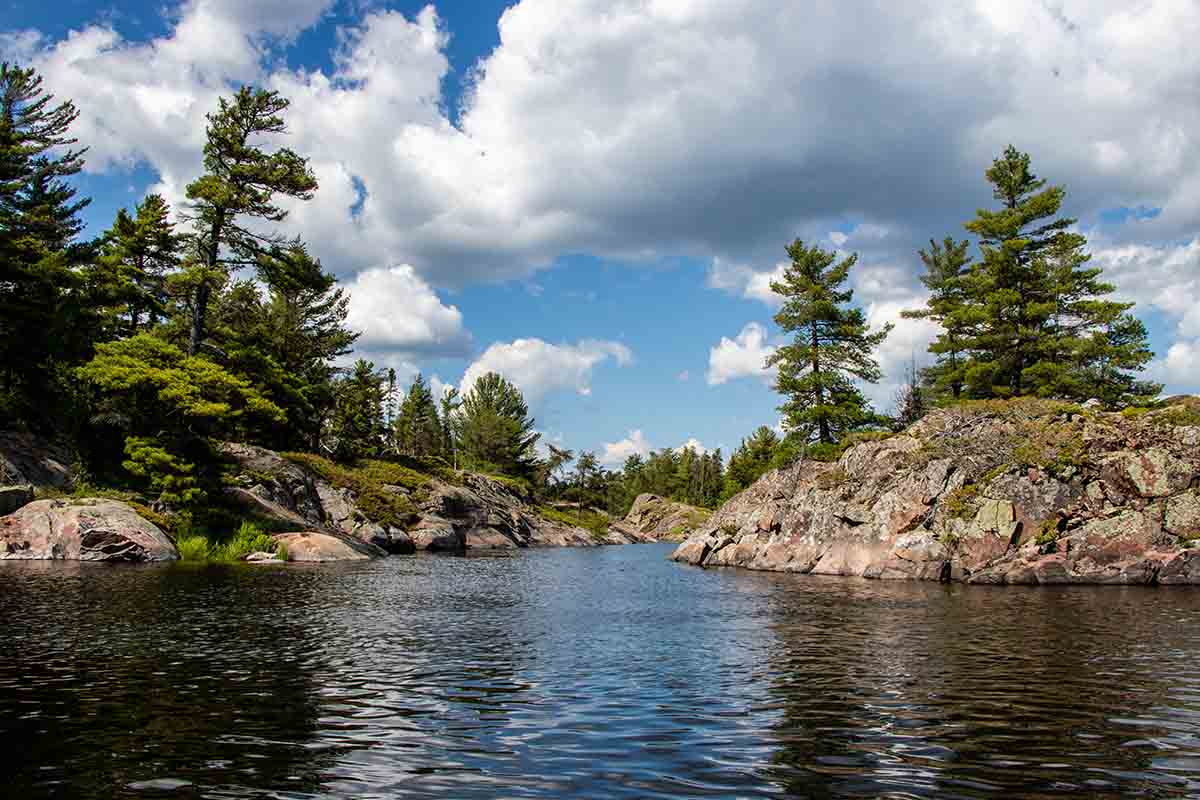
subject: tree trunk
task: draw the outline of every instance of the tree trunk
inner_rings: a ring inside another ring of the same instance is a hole
[[[196,292],[192,310],[188,354],[193,357],[198,353],[199,347],[204,334],[204,318],[211,291],[207,278],[198,285]]]
[[[817,379],[815,383],[818,405],[824,405],[824,389],[819,379],[821,373],[818,352],[818,337],[817,326],[814,321],[810,326],[811,366],[814,375]],[[827,444],[833,444],[833,439],[830,431],[827,417],[823,416],[818,418],[819,436],[820,441]]]
[[[211,290],[209,283],[209,276],[205,275],[197,288],[195,301],[193,308],[189,342],[189,355],[193,356],[197,354],[204,335],[204,321]],[[208,251],[205,255],[205,266],[211,271],[217,267],[219,259],[220,237],[222,232],[224,211],[217,211],[210,230],[210,240]]]

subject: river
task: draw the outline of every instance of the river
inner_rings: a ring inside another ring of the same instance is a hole
[[[884,582],[691,568],[666,561],[668,545],[527,551],[479,557],[398,557],[362,564],[263,566],[107,566],[53,562],[0,564],[0,749],[5,764],[0,794],[16,798],[205,797],[217,798],[820,797],[1200,797],[1200,591],[1189,588],[999,588]]]

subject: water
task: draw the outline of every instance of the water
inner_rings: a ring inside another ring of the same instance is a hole
[[[986,588],[701,570],[666,562],[667,545],[531,551],[491,557],[398,557],[360,565],[226,567],[0,564],[0,794],[16,798],[203,797],[950,797],[1200,797],[1200,591],[1186,588]]]

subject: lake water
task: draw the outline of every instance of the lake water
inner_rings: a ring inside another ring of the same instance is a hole
[[[668,545],[525,551],[492,557],[399,557],[363,564],[268,567],[110,566],[0,563],[0,794],[13,798],[204,797],[220,798],[395,797],[488,798],[543,797],[1200,797],[1200,591],[1187,588],[987,588],[702,570],[667,562]]]

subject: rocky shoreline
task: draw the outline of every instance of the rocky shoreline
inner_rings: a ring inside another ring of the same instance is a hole
[[[1200,398],[1180,398],[1163,409],[1114,414],[1046,400],[987,401],[934,412],[903,433],[854,444],[834,463],[804,461],[766,475],[722,507],[672,553],[673,560],[708,567],[727,566],[811,574],[989,584],[1200,584]]]
[[[273,451],[249,445],[224,442],[218,449],[230,466],[231,481],[222,500],[279,532],[273,537],[286,545],[289,561],[356,560],[422,551],[453,552],[559,546],[587,547],[656,541],[655,534],[617,523],[601,534],[541,516],[529,498],[503,480],[472,473],[456,473],[454,483],[428,476],[417,486],[382,483],[376,488],[395,502],[390,505],[405,509],[401,519],[373,519],[361,506],[362,498],[351,488],[336,485],[317,471]],[[180,558],[172,538],[130,504],[109,498],[62,498],[34,500],[33,481],[61,488],[71,483],[64,456],[52,446],[27,435],[3,435],[0,450],[0,462],[9,480],[30,482],[0,489],[4,512],[0,517],[0,560],[64,559],[98,561],[168,561]]]

